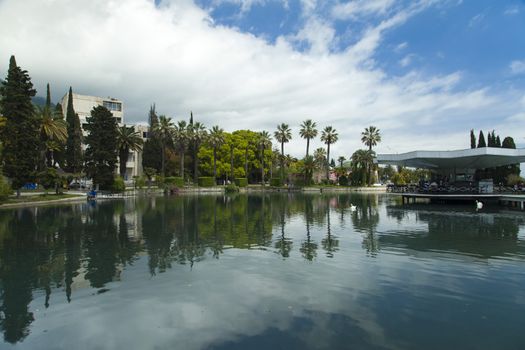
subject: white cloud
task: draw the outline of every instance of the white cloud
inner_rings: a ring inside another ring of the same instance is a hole
[[[337,40],[330,24],[312,15],[294,36],[280,37],[273,43],[239,30],[214,24],[208,13],[189,0],[169,0],[157,8],[151,0],[92,1],[46,0],[3,0],[0,5],[0,75],[5,77],[9,54],[15,54],[19,65],[28,70],[41,95],[45,89],[45,84],[50,81],[54,100],[61,98],[71,84],[77,93],[121,98],[125,104],[125,118],[128,124],[146,120],[150,104],[155,102],[160,113],[179,119],[188,117],[193,110],[195,118],[209,126],[218,124],[229,131],[242,128],[273,131],[278,123],[285,121],[291,125],[294,137],[285,150],[298,157],[304,153],[304,142],[298,136],[299,123],[307,118],[315,119],[320,127],[332,125],[338,130],[340,138],[333,148],[334,156],[343,155],[347,157],[360,145],[359,134],[366,125],[376,125],[384,132],[383,143],[378,148],[389,146],[398,150],[431,146],[439,148],[452,128],[470,130],[471,125],[498,129],[503,120],[495,122],[490,118],[497,113],[512,115],[519,111],[522,96],[492,95],[489,89],[460,90],[461,73],[454,73],[443,76],[430,76],[420,72],[396,78],[388,77],[373,60],[385,32],[404,23],[410,18],[429,6],[432,1],[421,1],[393,14],[374,27],[368,28],[357,43],[339,52],[330,51],[331,43]],[[300,51],[294,48],[298,39],[308,43],[309,51]],[[313,148],[323,146],[319,140],[314,140]],[[315,7],[315,1],[305,0],[311,6]],[[436,139],[436,129],[441,131],[440,137]],[[525,127],[520,123],[515,130]]]
[[[485,14],[481,13],[479,13],[471,18],[469,22],[469,27],[472,28],[477,26],[480,25],[483,21],[485,17]]]
[[[516,15],[520,13],[520,10],[518,6],[509,6],[511,7],[507,7],[504,12],[505,15]]]
[[[400,66],[402,67],[406,67],[411,64],[415,56],[416,55],[410,54],[408,54],[399,61]]]
[[[515,60],[511,62],[509,66],[512,73],[515,74],[521,74],[525,73],[525,60]]]
[[[332,11],[332,16],[337,19],[342,19],[355,18],[359,16],[366,15],[383,15],[394,5],[395,1],[393,0],[355,0],[345,3],[340,3],[335,6]]]
[[[399,53],[400,52],[401,52],[407,48],[408,47],[408,43],[407,42],[403,42],[399,44],[395,47],[394,51]]]

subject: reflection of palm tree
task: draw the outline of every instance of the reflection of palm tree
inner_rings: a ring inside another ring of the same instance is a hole
[[[312,218],[313,220],[312,211],[312,206],[311,197],[307,197],[305,200],[305,207],[304,212],[305,216],[306,230],[307,239],[301,245],[300,251],[305,259],[311,261],[315,258],[317,254],[316,251],[318,247],[316,243],[311,241],[310,229]]]
[[[379,224],[379,214],[377,210],[377,195],[368,195],[370,196],[356,198],[357,204],[357,209],[355,213],[352,217],[355,229],[360,232],[364,233],[362,246],[366,251],[374,257],[380,249],[376,233],[378,222]]]
[[[331,235],[330,213],[330,208],[331,207],[327,206],[327,236],[322,240],[322,244],[323,248],[326,252],[326,256],[330,258],[333,258],[335,252],[338,250],[339,242],[336,238]]]
[[[292,241],[289,239],[285,237],[285,212],[284,208],[281,208],[280,215],[281,235],[275,246],[279,251],[280,255],[284,258],[290,257],[289,256],[290,252],[292,248]]]

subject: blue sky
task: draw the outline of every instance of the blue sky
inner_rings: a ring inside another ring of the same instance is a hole
[[[71,85],[76,93],[120,98],[124,101],[125,121],[129,124],[146,121],[150,104],[156,103],[158,112],[176,120],[189,118],[190,111],[207,126],[219,125],[227,131],[242,129],[274,131],[278,123],[287,122],[293,130],[293,139],[285,148],[286,152],[299,157],[304,154],[305,142],[298,136],[299,126],[307,117],[316,120],[319,129],[331,125],[339,132],[339,141],[332,147],[335,158],[342,155],[348,158],[361,145],[360,133],[367,126],[376,125],[384,136],[377,152],[400,152],[418,149],[456,149],[469,147],[469,129],[495,130],[502,137],[513,136],[519,146],[524,144],[525,114],[525,0],[461,0],[164,0],[53,0],[55,7],[39,0],[0,0],[0,75],[5,76],[10,55],[15,54],[20,65],[29,72],[40,95],[44,94],[46,82],[50,82],[54,99],[60,99]],[[311,148],[325,146],[316,138]]]

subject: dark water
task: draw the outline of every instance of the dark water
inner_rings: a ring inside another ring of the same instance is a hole
[[[269,195],[265,196],[137,198],[129,201],[101,202],[93,206],[86,204],[0,211],[0,328],[3,338],[0,348],[49,349],[445,349],[525,349],[525,214],[488,208],[478,213],[470,206],[458,207],[425,205],[403,206],[387,195]],[[350,202],[358,207],[354,212],[350,208]]]

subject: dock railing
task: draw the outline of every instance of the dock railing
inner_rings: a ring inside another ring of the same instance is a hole
[[[444,186],[421,186],[412,184],[410,185],[392,185],[387,187],[387,192],[396,193],[419,194],[486,194],[490,193],[495,194],[525,194],[525,188],[514,186],[493,186],[491,193],[486,186],[477,187],[479,186],[456,186],[452,185]]]

